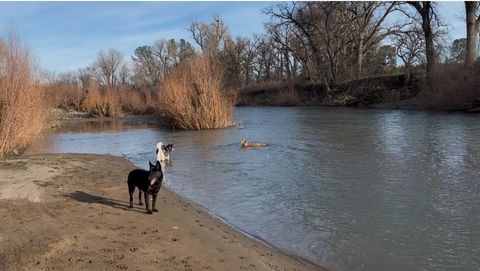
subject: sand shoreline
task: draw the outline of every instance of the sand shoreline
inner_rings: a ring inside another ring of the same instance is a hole
[[[147,216],[143,207],[137,205],[132,209],[128,209],[128,196],[125,180],[129,171],[134,168],[132,163],[123,158],[104,155],[82,154],[42,154],[9,159],[0,161],[0,247],[0,270],[324,270],[301,259],[278,250],[259,240],[251,239],[221,219],[212,215],[204,208],[167,189],[162,189],[159,195],[159,213]]]
[[[216,215],[208,210],[208,209],[198,204],[183,196],[178,194],[165,186],[161,188],[166,190],[170,193],[186,202],[190,203],[193,207],[206,213],[212,220],[216,220],[232,230],[241,234],[247,239],[258,243],[289,258],[290,258],[294,261],[297,261],[315,270],[327,271],[327,269],[323,267],[317,265],[311,262],[304,258],[291,254],[276,247],[267,241],[257,236],[255,236],[238,228],[227,220],[226,219]],[[294,270],[300,270],[299,268]]]

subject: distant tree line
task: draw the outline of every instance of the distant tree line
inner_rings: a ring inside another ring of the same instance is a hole
[[[417,2],[405,1],[385,2],[349,1],[345,2],[285,2],[273,5],[262,12],[269,16],[264,33],[255,34],[250,37],[233,36],[220,16],[214,14],[209,22],[193,22],[188,26],[192,43],[183,39],[161,39],[153,44],[137,47],[128,61],[119,51],[112,49],[100,52],[96,61],[87,67],[74,72],[51,76],[48,83],[71,85],[85,88],[92,84],[98,84],[102,87],[120,87],[139,90],[154,89],[160,86],[171,69],[201,53],[208,55],[223,65],[225,80],[230,88],[238,89],[273,81],[295,80],[322,83],[329,89],[341,82],[375,76],[404,73],[408,78],[414,72],[424,72],[428,77],[445,64],[460,63],[468,68],[473,66],[477,58],[480,19],[479,2],[465,2],[466,37],[447,45],[445,24],[442,20],[436,3],[427,1]]]

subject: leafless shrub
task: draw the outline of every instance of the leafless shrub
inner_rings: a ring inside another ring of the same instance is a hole
[[[154,111],[157,107],[155,100],[154,94],[148,89],[120,89],[119,92],[120,101],[122,109],[126,112],[134,114],[142,114]]]
[[[163,87],[159,93],[159,101],[162,110],[171,121],[178,127],[184,129],[198,130],[203,129],[225,128],[232,124],[231,119],[233,113],[235,101],[235,97],[225,92],[223,79],[224,71],[223,67],[219,64],[211,60],[207,55],[201,55],[196,57],[172,70],[165,80]]]
[[[48,102],[51,106],[63,109],[67,111],[81,111],[81,104],[85,95],[84,90],[78,87],[64,82],[54,82],[46,87],[46,93]]]
[[[294,106],[302,104],[302,100],[298,92],[295,88],[291,87],[285,90],[279,90],[277,95],[274,96],[272,101],[272,105],[283,106]]]
[[[128,112],[135,113],[142,113],[146,112],[147,108],[144,98],[143,99],[142,94],[140,91],[125,89],[121,89],[123,90],[119,90],[120,94],[120,100],[122,107],[122,109]]]
[[[40,87],[35,77],[34,65],[31,60],[28,49],[23,45],[18,37],[12,32],[6,40],[0,40],[0,157],[10,152],[26,146],[31,141],[32,137],[41,131],[46,119],[47,105],[43,89]]]
[[[87,112],[94,115],[101,116],[117,117],[122,115],[121,105],[119,96],[120,95],[110,88],[101,89],[97,86],[98,87],[93,87],[87,90],[87,92],[82,104],[83,111]]]
[[[480,66],[478,65],[473,68],[465,68],[460,65],[451,65],[433,74],[431,86],[421,93],[420,97],[427,108],[445,110],[468,110],[475,106],[476,100],[480,98]]]

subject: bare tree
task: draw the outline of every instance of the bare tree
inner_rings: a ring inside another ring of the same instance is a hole
[[[241,86],[243,82],[241,78],[242,68],[242,62],[245,48],[247,41],[247,39],[241,37],[237,37],[235,41],[230,39],[224,40],[224,50],[222,56],[222,60],[225,66],[226,71],[225,74],[226,80],[230,85]]]
[[[404,72],[407,82],[410,81],[412,74],[412,70],[414,63],[418,64],[424,62],[425,56],[425,48],[424,39],[422,34],[422,30],[417,26],[412,26],[409,30],[401,32],[396,34],[394,39],[394,43],[397,48],[397,56],[401,59],[404,64]]]
[[[219,15],[213,15],[210,23],[208,25],[207,23],[193,22],[190,25],[189,29],[195,42],[199,45],[202,51],[212,56],[217,56],[221,49],[222,41],[229,36],[228,28],[222,19]]]
[[[466,19],[466,34],[467,34],[465,58],[465,67],[471,67],[476,59],[477,53],[477,47],[479,31],[480,23],[480,15],[476,15],[479,8],[479,2],[475,1],[465,1]]]
[[[82,88],[85,89],[89,88],[93,80],[94,80],[92,75],[89,69],[87,68],[80,68],[77,72],[77,76],[79,80],[81,83]]]
[[[170,69],[172,60],[170,58],[168,50],[168,41],[164,39],[161,39],[156,42],[155,43],[153,47],[153,52],[154,56],[158,59],[160,65],[161,75],[161,80],[163,80]]]
[[[346,2],[307,2],[301,3],[295,2],[290,4],[283,3],[266,10],[267,14],[271,15],[275,25],[291,24],[298,30],[299,35],[299,39],[304,41],[308,45],[308,49],[314,69],[311,73],[312,77],[317,80],[322,80],[326,83],[327,87],[335,83],[339,74],[339,70],[343,63],[347,54],[347,48],[351,42],[350,38],[347,31],[350,26],[342,12],[345,8]]]
[[[267,81],[271,80],[273,76],[272,74],[275,58],[275,54],[272,41],[268,36],[263,35],[255,37],[257,46],[256,47],[256,53],[253,60],[252,65],[252,72],[257,82]]]
[[[104,85],[110,87],[115,86],[118,82],[118,76],[117,72],[123,60],[123,54],[115,49],[110,49],[106,54],[103,50],[99,52],[98,56],[97,61],[90,66],[90,72]]]
[[[252,40],[247,39],[245,40],[244,53],[244,58],[242,62],[242,70],[244,85],[249,85],[251,81],[252,73],[252,69],[254,58],[256,53],[256,49],[258,45],[258,39],[254,37]]]
[[[434,38],[433,23],[439,24],[437,13],[435,6],[433,2],[426,1],[418,2],[411,1],[406,2],[411,6],[417,11],[421,18],[421,22],[423,34],[425,40],[426,66],[426,70],[428,75],[434,72],[436,65],[436,56],[435,51]]]
[[[129,85],[131,81],[130,80],[131,74],[129,66],[125,63],[120,67],[118,75],[119,82],[118,83],[122,86],[127,86]]]
[[[295,29],[292,25],[288,24],[267,24],[266,28],[270,36],[274,43],[275,48],[279,51],[280,58],[282,70],[281,74],[285,73],[285,78],[290,79],[296,77],[299,69],[299,63],[306,63],[307,61],[305,56],[309,56],[301,49],[305,49],[305,45],[302,40],[297,33],[294,33]],[[296,46],[300,44],[304,46]]]
[[[386,24],[385,21],[387,19],[388,15],[397,10],[399,5],[398,2],[366,2],[349,2],[345,11],[345,16],[349,18],[351,26],[349,33],[355,46],[356,56],[355,63],[357,76],[361,76],[363,65],[365,55],[387,37],[398,32],[405,24],[396,23],[390,24]]]

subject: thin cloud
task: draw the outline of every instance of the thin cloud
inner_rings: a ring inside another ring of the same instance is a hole
[[[138,46],[151,44],[155,41],[162,38],[170,38],[192,40],[187,28],[191,20],[208,21],[213,13],[219,14],[226,22],[232,35],[250,36],[254,33],[263,32],[263,23],[268,22],[268,15],[262,14],[261,9],[275,4],[275,2],[0,2],[0,30],[5,34],[9,29],[8,25],[14,25],[21,37],[25,40],[44,68],[51,70],[62,71],[75,70],[85,66],[94,61],[99,50],[113,48],[123,52],[127,59]],[[445,3],[439,3],[440,13],[448,23],[451,37],[458,38],[465,36],[464,24],[457,17],[464,14],[463,3]]]

